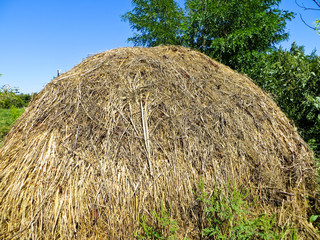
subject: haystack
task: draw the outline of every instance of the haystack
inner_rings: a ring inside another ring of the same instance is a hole
[[[317,238],[315,229],[308,223],[309,197],[314,195],[317,187],[312,153],[298,134],[295,128],[270,97],[246,77],[200,53],[183,47],[162,46],[153,48],[120,48],[91,56],[72,69],[53,80],[41,91],[12,128],[0,152],[0,239],[52,239],[56,238],[99,239],[134,239],[134,233],[141,232],[139,222],[142,216],[152,216],[153,211],[159,212],[161,204],[171,208],[171,217],[179,222],[179,236],[185,236],[190,239],[199,239],[201,234],[197,224],[201,217],[195,196],[200,178],[208,192],[217,187],[227,192],[230,186],[249,189],[257,198],[262,211],[268,214],[276,214],[279,227],[292,223],[299,231],[300,238]]]

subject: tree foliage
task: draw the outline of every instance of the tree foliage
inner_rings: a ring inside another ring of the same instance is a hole
[[[26,107],[32,98],[33,96],[30,94],[25,94],[19,93],[19,92],[18,88],[12,88],[8,85],[5,85],[0,88],[0,108],[7,109],[14,107],[19,108]]]
[[[267,50],[271,47],[288,37],[284,30],[285,28],[285,21],[293,17],[293,13],[278,9],[279,0],[247,0],[239,2],[238,0],[186,0],[184,10],[173,0],[133,0],[134,9],[122,16],[123,20],[128,21],[135,32],[133,37],[127,39],[136,45],[151,46],[162,44],[177,44],[186,46],[203,52],[237,70],[241,71],[245,71],[244,66],[250,65],[257,58],[258,54]]]
[[[273,51],[261,57],[249,74],[263,88],[270,92],[274,97],[278,104],[290,119],[294,121],[304,139],[313,147],[319,158],[320,156],[320,70],[320,57],[313,52],[310,56],[305,54],[303,47],[298,46],[294,43],[289,51],[281,49]]]
[[[149,46],[154,46],[162,44],[170,44],[174,45],[181,44],[182,25],[185,19],[183,11],[174,0],[131,0],[134,7],[132,11],[128,12],[122,16],[122,19],[129,21],[132,29],[136,31],[133,37],[129,38],[128,40],[136,45]]]
[[[188,46],[197,49],[237,70],[244,71],[244,67],[255,61],[258,54],[267,50],[288,37],[284,30],[285,26],[285,21],[292,18],[292,14],[286,11],[282,11],[276,8],[280,1],[276,0],[267,1],[255,0],[248,0],[244,1],[232,0],[219,1],[215,0],[187,0],[186,4],[188,13],[188,27],[186,36],[190,38],[187,42]]]

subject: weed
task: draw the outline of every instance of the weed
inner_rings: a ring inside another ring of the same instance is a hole
[[[309,219],[309,222],[313,224],[314,226],[318,227],[319,230],[320,227],[320,217],[319,219],[320,215],[311,215]],[[320,233],[320,229],[318,232]]]
[[[264,213],[257,215],[254,210],[256,204],[255,200],[249,201],[251,198],[249,191],[234,189],[228,194],[224,194],[222,190],[216,187],[214,188],[212,193],[208,194],[204,189],[204,182],[200,180],[198,186],[199,192],[195,194],[197,201],[205,206],[203,209],[205,217],[201,225],[205,226],[201,231],[201,238],[208,239],[253,239],[274,240],[287,238],[293,240],[297,239],[297,230],[288,227],[282,230],[278,229],[275,215],[268,215]],[[170,211],[166,212],[162,203],[160,216],[154,210],[153,215],[156,219],[157,223],[153,225],[147,224],[145,216],[140,223],[143,231],[142,235],[135,235],[140,239],[154,239],[158,240],[167,239],[172,240],[177,239],[177,232],[179,227],[176,221],[171,218]],[[316,215],[314,222],[318,217]],[[230,186],[227,187],[230,191]]]
[[[230,186],[228,184],[228,194],[224,194],[221,189],[215,187],[210,195],[204,191],[204,183],[200,181],[199,185],[200,193],[197,198],[200,201],[205,205],[204,209],[205,213],[205,221],[204,225],[206,226],[202,231],[203,237],[209,237],[209,239],[266,239],[264,240],[273,239],[283,239],[290,229],[278,230],[275,215],[268,215],[263,213],[258,215],[254,213],[254,208],[256,203],[255,200],[250,201],[249,191],[244,191],[240,189],[236,189],[230,190]],[[293,240],[297,238],[289,238]]]
[[[153,216],[155,217],[156,221],[156,226],[151,226],[146,223],[146,221],[145,217],[142,217],[140,224],[143,230],[143,234],[141,235],[136,234],[136,236],[140,239],[147,239],[162,240],[166,239],[170,240],[174,240],[178,239],[176,234],[179,228],[177,222],[171,218],[171,214],[170,213],[171,209],[167,212],[164,207],[163,203],[161,203],[161,212],[159,215],[157,212],[153,211]]]

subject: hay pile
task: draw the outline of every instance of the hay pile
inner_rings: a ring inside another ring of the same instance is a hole
[[[308,203],[306,197],[314,194],[316,190],[315,172],[312,153],[300,137],[294,127],[271,99],[247,77],[238,73],[200,53],[183,47],[164,46],[152,48],[122,48],[108,51],[89,57],[71,70],[56,78],[43,89],[14,126],[1,150],[0,157],[0,238],[34,239],[73,238],[83,239],[93,237],[111,239],[133,239],[133,232],[139,232],[139,221],[143,215],[150,216],[152,211],[160,211],[161,201],[172,208],[171,216],[179,222],[180,234],[194,240],[199,238],[197,203],[194,194],[200,176],[209,192],[216,186],[228,192],[227,183],[237,187],[245,187],[258,197],[262,210],[267,213],[276,213],[279,227],[291,222],[297,227],[301,238],[316,238],[316,232],[307,221]]]

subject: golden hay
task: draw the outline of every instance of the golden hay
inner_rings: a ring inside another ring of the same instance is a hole
[[[317,238],[316,231],[308,222],[308,196],[314,196],[317,186],[313,155],[290,122],[269,96],[258,87],[248,78],[198,52],[182,47],[163,46],[152,48],[120,48],[91,56],[75,67],[52,81],[38,94],[11,130],[0,152],[0,239],[102,238],[109,239],[133,239],[133,232],[139,232],[139,221],[143,215],[148,215],[154,210],[159,211],[161,202],[172,207],[171,214],[178,221],[180,228],[179,236],[185,236],[190,239],[199,239],[197,204],[194,194],[200,177],[210,192],[216,186],[227,191],[226,184],[230,183],[235,187],[245,187],[258,197],[262,210],[267,213],[275,213],[280,227],[290,222],[299,229],[299,237],[308,239]]]

